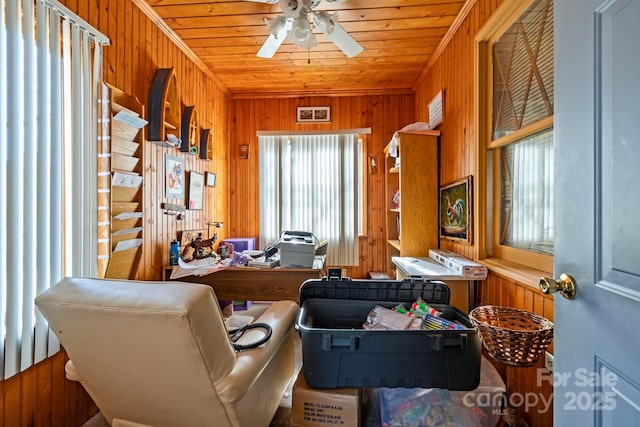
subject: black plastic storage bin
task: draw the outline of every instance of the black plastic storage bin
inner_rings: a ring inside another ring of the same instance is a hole
[[[413,278],[402,280],[354,280],[347,278],[325,279],[311,279],[303,283],[300,290],[300,306],[296,327],[301,335],[304,378],[312,388],[373,387],[399,387],[440,388],[452,390],[471,390],[476,388],[480,381],[481,340],[466,314],[449,305],[450,290],[444,282]],[[443,313],[443,318],[463,324],[468,329],[454,330],[366,330],[362,328],[368,314],[377,304],[390,309],[398,304],[409,304],[422,297],[427,303]]]

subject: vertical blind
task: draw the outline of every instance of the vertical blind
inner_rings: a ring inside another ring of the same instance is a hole
[[[59,345],[44,319],[35,308],[33,298],[66,275],[94,276],[97,270],[96,251],[96,182],[97,84],[100,79],[102,45],[108,44],[108,39],[63,6],[53,0],[0,0],[0,310],[0,380],[10,377],[58,351]]]
[[[361,157],[358,134],[337,134],[331,135],[259,136],[260,190],[260,242],[262,246],[277,240],[283,230],[311,231],[321,240],[328,240],[327,261],[328,265],[358,265],[358,246],[360,190]]]

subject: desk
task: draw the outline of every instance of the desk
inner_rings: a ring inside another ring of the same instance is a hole
[[[230,300],[263,300],[267,301],[288,300],[299,302],[299,289],[302,283],[308,279],[317,279],[322,277],[322,270],[307,268],[273,268],[269,269],[246,267],[231,267],[202,276],[190,276],[182,277],[176,280],[180,281],[205,284],[211,286],[214,290],[219,301]]]

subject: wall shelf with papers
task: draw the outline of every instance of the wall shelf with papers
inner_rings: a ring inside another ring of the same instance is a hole
[[[148,121],[144,120],[144,107],[137,99],[114,87],[109,86],[110,93],[111,155],[110,194],[110,228],[109,239],[110,253],[104,277],[116,279],[135,279],[142,254],[143,210],[143,184],[141,154],[140,147],[144,140],[144,128]]]

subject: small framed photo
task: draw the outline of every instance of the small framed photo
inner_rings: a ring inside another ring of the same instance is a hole
[[[167,154],[165,156],[165,198],[184,198],[184,182],[185,181],[184,162],[182,158]]]
[[[330,106],[324,106],[322,107],[297,107],[297,114],[296,118],[297,122],[330,122]]]
[[[216,174],[212,172],[205,172],[205,182],[207,187],[215,187],[216,181]]]
[[[463,244],[472,244],[472,176],[468,176],[457,181],[441,187],[440,190],[440,238],[456,241]]]
[[[188,209],[193,210],[199,210],[203,209],[204,183],[204,175],[198,172],[194,171],[190,171],[189,176]]]

